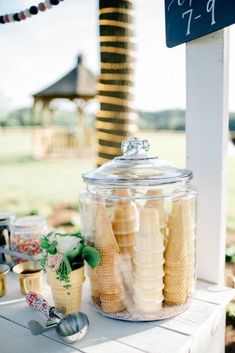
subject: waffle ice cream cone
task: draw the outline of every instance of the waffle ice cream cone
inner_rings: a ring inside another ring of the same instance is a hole
[[[187,239],[186,224],[185,220],[188,216],[185,205],[182,201],[173,201],[172,214],[169,218],[169,236],[165,252],[165,264],[164,291],[165,303],[168,305],[172,305],[183,304],[187,301],[188,285],[188,254]]]
[[[169,222],[168,227],[170,228],[174,227],[175,223],[178,219],[180,219],[185,230],[187,230],[195,228],[195,199],[192,197],[189,198],[173,202],[173,206],[172,215],[169,216]]]
[[[115,234],[115,237],[118,244],[120,246],[133,245],[135,242],[136,236],[136,232],[130,232],[132,233],[119,234]]]
[[[118,244],[120,249],[121,246],[120,253],[128,253],[129,249],[132,254],[131,246],[135,244],[135,237],[139,227],[138,220],[138,212],[136,206],[133,201],[127,200],[119,200],[116,204],[114,209],[114,213],[112,223],[112,228]],[[115,193],[120,196],[130,196],[129,190],[119,190]],[[122,249],[127,247],[128,249]]]
[[[120,252],[120,254],[126,255],[130,254],[128,255],[133,255],[134,251],[134,244],[136,243],[131,243],[133,244],[128,244],[124,246],[119,246]]]
[[[71,272],[69,276],[70,280],[71,287],[68,289],[64,288],[65,282],[58,280],[56,272],[48,271],[47,274],[48,282],[51,288],[55,307],[58,308],[63,308],[65,311],[65,315],[80,311],[81,304],[82,290],[82,286],[85,279],[84,274],[84,267],[78,269]]]
[[[120,268],[120,264],[119,255],[117,254],[112,254],[112,255],[104,253],[103,256],[101,253],[101,263],[98,267],[97,270],[99,282],[99,285],[100,295],[105,294],[121,293],[120,294],[120,298],[122,294],[122,282]]]
[[[96,222],[95,243],[96,247],[100,252],[101,258],[101,262],[97,269],[98,278],[99,282],[99,292],[100,296],[101,306],[104,311],[112,312],[116,312],[124,310],[123,297],[123,287],[120,269],[120,265],[119,248],[113,232],[111,221],[109,219],[106,208],[104,204],[100,204],[97,209],[96,216]],[[114,294],[116,299],[115,301],[113,300]]]
[[[115,236],[118,235],[132,234],[136,232],[138,229],[138,225],[137,220],[135,215],[134,214],[129,218],[114,218],[113,222],[112,223],[113,233],[114,231]]]
[[[107,211],[105,206],[103,203],[99,203],[97,209],[96,208],[95,237],[95,244],[96,248],[100,251],[101,254],[107,253],[112,254],[117,254],[119,251],[118,245],[113,232],[111,223],[107,214]]]
[[[125,308],[123,300],[118,301],[114,301],[110,300],[111,301],[101,301],[101,307],[103,311],[113,313],[120,312],[124,310]]]

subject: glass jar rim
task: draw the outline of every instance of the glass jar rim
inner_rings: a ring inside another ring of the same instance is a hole
[[[17,218],[13,224],[13,228],[14,230],[25,231],[23,230],[27,231],[40,229],[41,227],[45,226],[47,222],[45,217],[41,216],[27,216],[23,217]]]

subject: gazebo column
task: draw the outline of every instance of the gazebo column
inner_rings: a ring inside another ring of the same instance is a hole
[[[74,101],[76,105],[78,119],[78,123],[77,125],[79,129],[82,133],[85,132],[84,114],[84,110],[86,106],[86,102],[82,99],[77,99]]]
[[[101,69],[101,73],[98,88],[98,98],[100,105],[100,110],[97,115],[97,120],[96,124],[98,143],[98,155],[97,164],[100,165],[121,153],[120,147],[122,140],[131,135],[135,130],[135,121],[136,117],[135,110],[133,106],[133,91],[134,51],[133,10],[133,0],[118,0],[114,1],[104,0],[99,0],[99,7],[100,43]]]
[[[32,110],[32,126],[33,124],[32,131],[32,157],[35,159],[42,159],[44,156],[44,135],[42,127],[43,121],[44,104],[43,100],[36,98],[35,97],[34,104]]]

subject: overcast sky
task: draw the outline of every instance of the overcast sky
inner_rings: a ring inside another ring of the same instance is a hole
[[[62,76],[75,65],[77,56],[80,52],[84,54],[87,66],[94,72],[98,72],[98,61],[99,57],[98,46],[98,0],[66,0],[54,8],[23,22],[12,24],[0,25],[0,96],[5,96],[0,101],[1,109],[4,105],[13,108],[26,106],[32,103],[31,94],[45,87]],[[136,27],[138,51],[136,70],[136,107],[150,111],[175,108],[184,108],[185,104],[185,44],[168,50],[165,44],[165,37],[163,0],[136,0]],[[38,3],[38,0],[0,0],[0,14],[10,13],[18,11]],[[235,45],[231,47],[230,74],[230,108],[235,111]],[[231,26],[231,43],[235,42],[235,30]]]

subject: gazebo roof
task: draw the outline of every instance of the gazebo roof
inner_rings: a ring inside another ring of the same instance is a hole
[[[33,95],[34,99],[37,100],[49,101],[53,99],[59,98],[63,98],[72,99],[81,98],[87,100],[93,98],[96,94],[96,87],[97,79],[95,75],[86,68],[83,64],[82,55],[78,55],[77,66],[56,82],[45,89]]]

